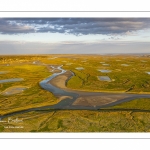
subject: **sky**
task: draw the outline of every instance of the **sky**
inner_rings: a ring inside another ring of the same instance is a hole
[[[150,53],[150,18],[0,18],[0,55],[9,54],[92,54],[123,53]]]

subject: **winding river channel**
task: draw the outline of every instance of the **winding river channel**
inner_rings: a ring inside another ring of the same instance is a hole
[[[72,90],[64,89],[59,88],[51,84],[50,81],[56,77],[65,73],[67,71],[63,69],[62,70],[62,66],[56,66],[58,67],[53,66],[49,66],[54,70],[56,69],[60,71],[59,73],[55,73],[49,77],[40,82],[39,84],[41,87],[42,88],[52,93],[56,96],[67,96],[67,97],[56,104],[47,106],[32,108],[25,110],[18,111],[1,116],[0,115],[0,120],[7,117],[15,115],[33,111],[37,111],[51,109],[66,109],[87,110],[99,110],[99,109],[112,106],[125,102],[135,99],[140,98],[150,98],[150,94],[137,94],[119,93],[112,93],[94,92],[88,92]],[[73,103],[81,96],[101,96],[106,97],[120,96],[125,97],[116,101],[113,101],[110,103],[99,106],[89,106],[77,105],[73,105]],[[74,75],[72,72],[72,76]],[[68,97],[72,97],[71,99]],[[68,80],[67,78],[66,83]]]

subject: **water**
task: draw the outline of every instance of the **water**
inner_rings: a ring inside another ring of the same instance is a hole
[[[1,83],[14,82],[22,81],[25,79],[21,78],[11,78],[13,79],[8,79],[0,80],[0,84]]]
[[[108,66],[109,66],[109,64],[103,64],[101,65]]]
[[[121,64],[121,66],[130,66],[127,64]]]
[[[150,75],[150,72],[146,72],[146,73]]]
[[[84,68],[82,67],[78,67],[75,69],[80,70],[84,70]]]
[[[107,76],[98,76],[99,80],[104,81],[109,81],[110,83],[111,79]]]
[[[124,95],[128,96],[127,98],[118,100],[118,101],[110,103],[105,105],[92,107],[93,106],[74,106],[72,105],[75,100],[83,93],[83,95],[102,95],[107,97],[108,95],[110,96],[115,94],[113,93],[106,93],[98,92],[100,93],[92,92],[81,92],[80,95],[76,93],[73,91],[69,92],[58,88],[50,84],[49,81],[53,79],[55,77],[61,74],[67,72],[60,67],[62,66],[60,66],[56,68],[62,71],[60,72],[62,73],[55,73],[51,76],[45,79],[39,83],[42,88],[48,91],[53,93],[56,96],[69,96],[73,97],[73,99],[67,98],[54,105],[45,106],[33,108],[30,108],[26,110],[24,110],[13,112],[9,114],[3,115],[5,116],[0,116],[0,120],[2,120],[2,119],[13,115],[25,113],[33,111],[49,109],[79,109],[84,110],[82,109],[91,110],[95,110],[106,107],[113,106],[117,104],[119,104],[123,102],[129,101],[133,99],[140,98],[150,98],[150,95],[142,94],[128,94],[124,93]],[[98,76],[98,78],[103,80],[104,81],[111,81],[109,77],[107,76]],[[118,93],[117,93],[114,95],[123,95]]]
[[[2,92],[1,94],[5,96],[10,95],[17,94],[22,92],[26,89],[28,88],[24,87],[11,87],[13,88],[9,88]]]
[[[69,98],[64,99],[66,100],[61,101],[57,104],[52,106],[46,106],[46,108],[50,108],[61,109],[59,108],[63,109],[63,107],[67,107],[71,106],[74,101],[75,101],[78,96],[78,94],[70,92],[68,92],[59,88],[56,87],[49,83],[49,81],[53,79],[55,77],[66,72],[66,71],[61,68],[61,66],[57,67],[57,69],[61,70],[61,73],[55,73],[51,76],[45,79],[38,84],[44,89],[51,92],[56,96],[70,96],[74,98],[70,100]]]
[[[103,73],[107,73],[111,72],[111,70],[97,70]]]

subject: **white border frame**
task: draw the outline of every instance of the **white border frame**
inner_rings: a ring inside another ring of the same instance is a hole
[[[48,11],[39,11],[35,12],[31,11],[17,11],[13,12],[9,11],[1,11],[0,14],[0,18],[25,17],[30,17],[28,18],[35,17],[37,18],[42,17],[42,18],[49,17],[54,17],[58,18],[63,17],[61,18],[69,17],[73,17],[71,18],[77,17],[81,18],[82,17],[86,18],[95,17],[93,18],[102,17],[108,18],[117,17],[128,17],[133,18],[131,17],[136,17],[140,18],[141,17],[150,18],[150,11],[135,12],[131,12],[119,11],[121,12],[115,11],[114,12],[108,11],[97,12],[93,11],[85,11],[87,12],[79,11],[74,12],[72,11],[56,11],[52,12]],[[0,133],[0,139],[150,139],[150,134],[148,133],[106,133],[102,132],[98,133],[57,133],[59,132],[54,133],[48,132],[50,133],[28,133],[24,132],[26,133]]]

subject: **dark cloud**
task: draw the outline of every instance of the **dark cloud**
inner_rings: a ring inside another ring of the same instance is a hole
[[[131,32],[140,30],[150,28],[150,18],[4,18],[0,19],[0,33],[3,34],[9,34],[30,33],[37,32],[42,33],[46,32],[57,33],[62,33],[78,35],[99,34],[104,34],[108,35],[117,34],[124,34],[127,32]]]
[[[15,21],[10,22],[10,21],[4,19],[0,19],[0,33],[3,34],[13,34],[24,33],[28,33],[35,32],[34,28],[25,24],[20,24]]]

